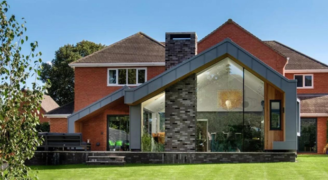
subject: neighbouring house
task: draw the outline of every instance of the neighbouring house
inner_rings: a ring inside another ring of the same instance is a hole
[[[126,38],[69,65],[75,70],[75,96],[72,102],[46,113],[46,117],[50,119],[51,132],[73,133],[78,132],[82,133],[84,141],[90,141],[92,150],[102,151],[111,150],[185,152],[249,152],[272,151],[292,151],[318,153],[323,153],[323,149],[327,142],[326,136],[328,111],[328,84],[323,82],[328,78],[328,66],[289,47],[276,41],[262,41],[233,21],[229,20],[199,41],[197,41],[197,34],[192,32],[165,33],[165,42],[159,42],[140,32]]]
[[[44,94],[43,99],[41,103],[40,116],[39,114],[40,123],[48,122],[50,125],[50,118],[49,118],[44,115],[50,112],[50,111],[59,107],[59,106],[49,95],[45,95]]]

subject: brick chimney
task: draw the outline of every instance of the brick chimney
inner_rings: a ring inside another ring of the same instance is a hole
[[[197,54],[197,36],[195,32],[168,32],[170,33],[166,33],[165,50],[165,62],[166,70],[180,63],[185,60],[189,59]]]

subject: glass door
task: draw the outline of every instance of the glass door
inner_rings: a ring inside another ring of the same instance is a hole
[[[123,115],[111,115],[109,116],[108,117],[108,149],[111,151],[128,151],[130,143],[129,142],[129,116]]]
[[[315,153],[317,152],[317,119],[315,118],[301,118],[301,135],[298,139],[298,152],[302,152]]]

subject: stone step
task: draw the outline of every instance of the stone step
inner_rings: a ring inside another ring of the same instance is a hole
[[[86,161],[86,164],[89,165],[125,165],[125,161]]]
[[[124,156],[88,156],[88,158],[110,158],[123,159],[126,157]]]

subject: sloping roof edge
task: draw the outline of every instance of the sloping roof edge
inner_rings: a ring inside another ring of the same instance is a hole
[[[217,28],[204,37],[200,40],[197,42],[199,43],[206,39],[215,32],[220,29],[225,25],[228,24],[232,24],[236,25],[236,26],[244,31],[259,41],[264,45],[268,47],[268,48],[272,50],[281,56],[285,58],[287,58],[287,57],[278,51],[271,47],[265,43],[260,39],[253,34],[247,30],[231,19],[228,19],[227,21]]]
[[[126,40],[126,39],[130,38],[135,35],[138,34],[140,34],[144,36],[154,42],[158,44],[164,48],[165,48],[165,46],[159,42],[142,32],[137,32],[139,33],[136,33],[127,37],[116,42],[106,47],[104,47],[104,48],[89,55],[81,58],[74,62],[70,63],[69,62],[69,66],[73,66],[73,64],[76,64],[85,59],[87,59],[87,58],[92,56],[100,52],[104,51],[113,46],[121,42]]]
[[[69,133],[73,133],[74,131],[74,122],[84,117],[89,114],[98,110],[103,107],[124,96],[125,92],[125,90],[129,89],[129,87],[125,86],[120,89],[106,96],[78,111],[73,113],[69,116],[67,117],[68,119],[68,124],[67,122],[68,127],[68,131]]]
[[[290,49],[290,50],[295,52],[314,61],[322,65],[327,67],[328,69],[328,65],[324,63],[309,56],[290,47],[275,40],[270,40],[272,41],[265,40],[267,41],[262,41],[265,42],[274,42],[286,48]],[[276,49],[274,48],[270,46],[272,49]],[[287,69],[290,70],[292,69]],[[277,49],[276,51],[278,51]]]
[[[296,80],[292,80],[288,79],[266,64],[254,56],[232,41],[232,40],[228,38],[201,53],[175,66],[164,72],[158,76],[135,88],[126,90],[124,99],[126,104],[131,104],[154,92],[164,86],[183,76],[184,76],[218,57],[219,57],[225,54],[229,54],[250,68],[282,90],[286,92],[290,90],[285,86],[290,87],[287,83],[294,83],[296,88]]]

